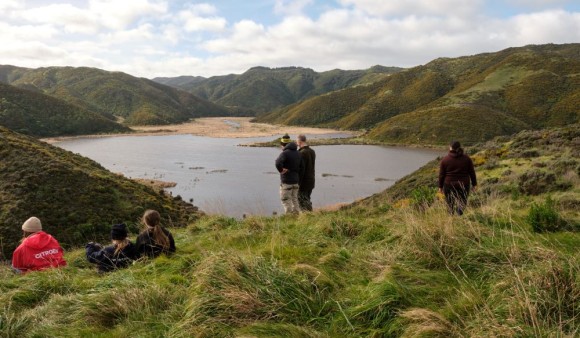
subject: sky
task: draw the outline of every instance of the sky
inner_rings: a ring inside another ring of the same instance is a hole
[[[148,78],[187,75],[207,77],[234,73],[239,74],[254,66],[276,67],[297,66],[323,71],[334,69],[365,69],[374,65],[410,67],[426,63],[439,57],[457,57],[530,44],[560,43],[580,43],[580,0],[281,0],[217,0],[213,1],[135,0],[0,0],[0,63],[32,68],[52,66],[89,66]]]

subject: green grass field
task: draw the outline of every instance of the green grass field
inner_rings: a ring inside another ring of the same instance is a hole
[[[0,267],[0,337],[389,337],[577,337],[580,333],[580,219],[577,211],[580,192],[578,153],[578,126],[555,130],[521,133],[511,139],[501,139],[471,150],[481,182],[479,191],[471,197],[470,207],[464,217],[450,216],[432,188],[437,163],[429,164],[385,192],[338,211],[320,211],[295,217],[252,217],[242,220],[218,216],[205,216],[185,228],[173,229],[178,249],[176,256],[137,262],[127,269],[100,276],[87,262],[82,249],[67,251],[68,266],[63,269],[32,273],[22,276],[13,275],[8,266]]]

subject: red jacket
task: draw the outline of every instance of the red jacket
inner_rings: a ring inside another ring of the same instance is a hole
[[[51,267],[56,267],[65,266],[66,262],[63,257],[63,250],[55,238],[48,234],[42,231],[40,231],[29,236],[21,243],[13,253],[12,262],[13,268],[25,273],[29,271],[42,270]]]

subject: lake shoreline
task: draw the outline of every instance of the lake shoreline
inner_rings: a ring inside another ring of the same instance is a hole
[[[417,144],[388,143],[369,139],[359,136],[353,136],[355,137],[337,138],[324,138],[310,139],[307,143],[311,146],[320,146],[343,145],[368,145],[403,148],[414,149],[444,150],[448,148],[443,145]],[[266,148],[271,147],[279,147],[279,143],[275,140],[267,142],[257,142],[242,144],[238,146],[247,147],[256,147],[258,148],[262,147]]]
[[[280,136],[287,133],[295,138],[298,134],[315,135],[329,135],[338,133],[356,136],[355,132],[323,128],[275,125],[250,122],[254,118],[246,117],[212,117],[210,118],[200,118],[180,124],[168,125],[142,126],[137,126],[131,127],[134,132],[124,133],[81,135],[43,138],[41,140],[51,144],[67,140],[90,138],[122,137],[129,136],[156,136],[179,135],[186,135],[203,136],[215,138],[250,138],[274,136]]]

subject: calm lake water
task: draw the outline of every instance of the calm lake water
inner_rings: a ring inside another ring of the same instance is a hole
[[[174,196],[180,195],[186,200],[193,199],[193,203],[206,212],[223,214],[238,217],[244,214],[270,214],[283,211],[279,198],[279,176],[273,164],[281,149],[275,148],[262,148],[240,147],[239,144],[271,140],[273,137],[244,139],[213,138],[187,135],[165,136],[126,136],[99,138],[73,139],[59,142],[54,145],[95,160],[108,169],[132,178],[146,178],[177,182],[177,187],[168,189]],[[349,202],[381,191],[393,184],[398,179],[414,171],[440,154],[439,151],[390,147],[341,145],[312,147],[317,153],[316,168],[316,186],[312,196],[314,206],[319,207]]]

